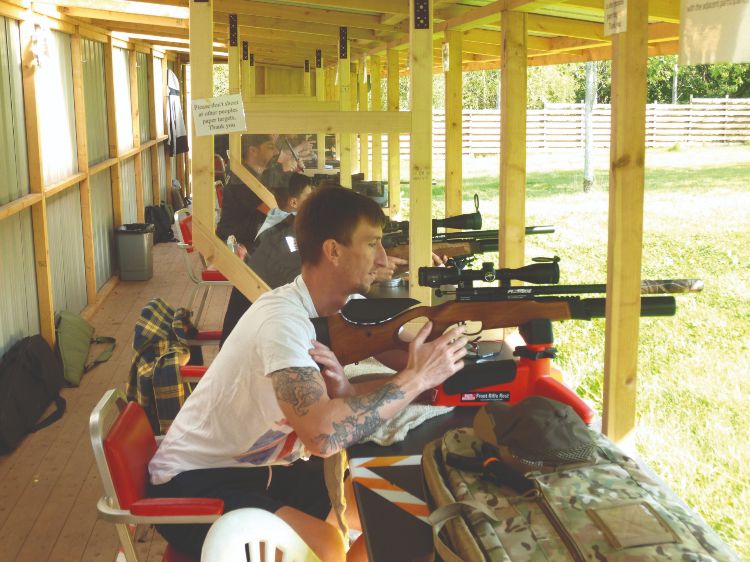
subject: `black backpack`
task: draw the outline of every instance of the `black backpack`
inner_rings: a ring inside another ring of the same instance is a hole
[[[155,228],[154,239],[154,243],[176,241],[172,227],[174,220],[169,211],[165,203],[161,203],[159,207],[151,205],[145,207],[145,219],[146,223],[153,224]]]
[[[40,335],[34,335],[20,340],[7,351],[0,360],[0,453],[6,453],[14,450],[27,434],[46,427],[62,417],[67,402],[58,394],[64,383],[62,362],[49,345]],[[53,400],[57,409],[42,420],[37,421]]]

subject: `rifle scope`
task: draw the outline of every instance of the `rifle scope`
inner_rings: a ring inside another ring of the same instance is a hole
[[[465,285],[475,281],[482,281],[489,282],[500,281],[501,285],[509,285],[511,279],[536,284],[555,284],[559,282],[559,266],[556,260],[550,262],[536,263],[514,269],[510,268],[494,269],[494,264],[485,261],[480,270],[461,270],[456,266],[440,267],[420,267],[418,271],[419,286],[438,288],[442,285]]]
[[[432,219],[432,226],[433,234],[440,228],[451,228],[465,230],[477,230],[482,228],[482,218],[480,212],[474,212],[441,219]],[[384,234],[396,232],[408,232],[409,226],[409,221],[388,221],[383,229]]]

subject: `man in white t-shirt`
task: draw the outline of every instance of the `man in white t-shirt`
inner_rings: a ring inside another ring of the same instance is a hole
[[[366,293],[387,258],[381,242],[384,215],[377,203],[346,188],[323,188],[312,194],[301,208],[294,223],[303,272],[293,282],[261,296],[240,320],[203,378],[180,411],[149,465],[152,497],[218,497],[225,501],[225,511],[245,507],[258,507],[275,513],[292,526],[324,562],[344,561],[344,547],[337,529],[324,521],[330,509],[319,457],[327,457],[361,440],[408,405],[421,392],[438,385],[462,367],[466,340],[458,326],[427,344],[432,325],[428,323],[410,345],[409,353],[395,352],[377,357],[400,372],[390,378],[353,385],[345,379],[342,367],[329,349],[316,341],[311,318],[336,314],[353,294]],[[198,557],[208,525],[161,525],[158,529],[175,548]],[[364,551],[352,548],[350,560]]]

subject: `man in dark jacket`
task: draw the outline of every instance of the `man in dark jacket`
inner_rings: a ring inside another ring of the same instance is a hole
[[[223,190],[223,199],[221,217],[216,230],[217,235],[225,241],[230,235],[234,235],[238,242],[249,248],[255,238],[258,230],[265,219],[265,213],[261,211],[262,201],[255,193],[238,178],[233,175],[229,183]],[[256,178],[263,183],[263,175],[270,166],[279,153],[271,135],[242,135],[242,151],[243,163]]]

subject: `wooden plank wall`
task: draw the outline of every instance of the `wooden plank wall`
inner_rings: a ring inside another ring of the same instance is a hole
[[[670,147],[677,143],[737,143],[750,142],[750,99],[695,99],[691,104],[648,104],[646,116],[646,147]],[[551,104],[544,109],[527,109],[527,150],[568,149],[584,148],[583,104]],[[500,144],[500,115],[498,110],[463,110],[463,155],[498,155]],[[609,104],[596,104],[593,113],[593,140],[596,147],[608,149],[610,140],[611,109]],[[433,156],[442,160],[445,156],[445,112],[437,109],[433,114]],[[409,135],[400,135],[400,153],[402,158],[409,158]],[[387,155],[387,137],[382,140],[383,154]]]

